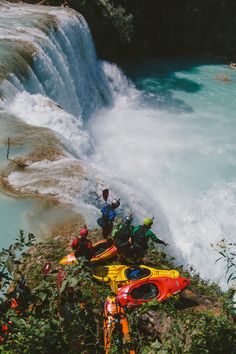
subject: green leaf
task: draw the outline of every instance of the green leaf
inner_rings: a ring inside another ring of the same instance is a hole
[[[47,297],[47,293],[41,292],[38,294],[39,299],[43,302],[44,302]]]
[[[62,282],[62,285],[60,289],[60,293],[62,293],[65,289],[68,284],[67,280],[65,278]]]
[[[14,265],[11,258],[9,257],[7,261],[6,262],[6,266],[9,272],[12,273],[13,273],[14,269]]]
[[[227,283],[229,283],[229,282],[233,276],[234,275],[234,271],[233,273],[231,273],[227,280]]]
[[[226,256],[223,252],[219,251],[219,255],[220,253],[225,259],[226,257]]]
[[[6,251],[1,251],[0,254],[0,258],[1,258],[9,253]]]
[[[69,284],[71,287],[75,287],[78,283],[79,282],[78,278],[74,277],[72,277],[69,282]]]
[[[15,250],[19,250],[22,249],[22,244],[18,242],[17,242],[13,245],[13,249]]]

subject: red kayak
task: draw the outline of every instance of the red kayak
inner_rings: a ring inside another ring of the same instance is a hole
[[[117,255],[117,249],[113,242],[113,240],[109,239],[107,240],[101,240],[95,243],[93,243],[94,256],[91,258],[90,262],[93,263],[104,261],[113,258]],[[72,252],[66,256],[59,261],[59,264],[64,265],[70,265],[78,262],[74,254],[74,252]]]
[[[172,295],[174,295],[185,289],[190,283],[190,280],[186,278],[176,277],[178,278],[162,277],[155,278],[143,279],[131,282],[129,285],[125,285],[118,289],[117,299],[122,306],[128,306],[130,307],[142,304],[155,299],[160,302],[166,299]]]

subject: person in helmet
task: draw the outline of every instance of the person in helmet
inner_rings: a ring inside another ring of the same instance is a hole
[[[153,218],[146,217],[148,218],[144,218],[143,223],[142,225],[138,225],[133,228],[131,238],[131,253],[133,258],[138,259],[139,259],[141,262],[143,258],[148,249],[148,243],[149,239],[157,243],[162,244],[166,246],[169,244],[159,239],[157,236],[151,229],[153,222]]]
[[[88,230],[86,226],[84,226],[80,231],[78,237],[74,238],[72,242],[71,247],[74,251],[75,257],[78,258],[82,256],[84,256],[89,262],[92,257],[94,253],[93,252],[92,242],[91,241],[87,239],[88,234]]]
[[[101,208],[102,217],[97,220],[98,225],[102,228],[103,237],[106,238],[110,235],[113,227],[113,222],[116,216],[116,209],[119,207],[120,203],[119,199],[114,199],[111,204],[107,204],[107,203]]]
[[[126,261],[126,258],[129,254],[130,245],[130,241],[132,230],[133,227],[131,226],[132,220],[132,215],[131,215],[124,217],[124,222],[119,225],[113,233],[112,231],[112,235],[114,238],[114,243],[118,250],[118,260],[122,263]]]

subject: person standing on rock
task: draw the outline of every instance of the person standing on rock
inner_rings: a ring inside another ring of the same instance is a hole
[[[157,243],[162,244],[166,246],[169,244],[159,239],[157,236],[151,229],[153,222],[153,218],[146,217],[148,218],[144,218],[143,223],[142,225],[138,225],[134,227],[132,231],[131,242],[131,250],[130,248],[132,258],[133,258],[139,262],[143,262],[143,258],[145,255],[148,249],[148,243],[149,239]]]
[[[120,204],[120,200],[118,199],[114,199],[111,204],[106,203],[102,208],[101,210],[102,216],[98,219],[97,220],[98,225],[102,228],[102,233],[104,238],[107,239],[108,237],[111,233],[113,226],[113,222],[116,216],[116,210],[119,206]]]
[[[125,217],[124,222],[119,225],[112,231],[112,235],[114,238],[114,243],[118,250],[118,259],[120,263],[124,263],[126,261],[126,257],[129,255],[130,245],[130,241],[132,230],[133,227],[131,226],[132,220],[132,215],[129,215]]]

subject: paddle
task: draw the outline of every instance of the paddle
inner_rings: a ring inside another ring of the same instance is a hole
[[[107,203],[107,200],[109,196],[109,189],[105,189],[102,191],[102,195],[105,202]]]

